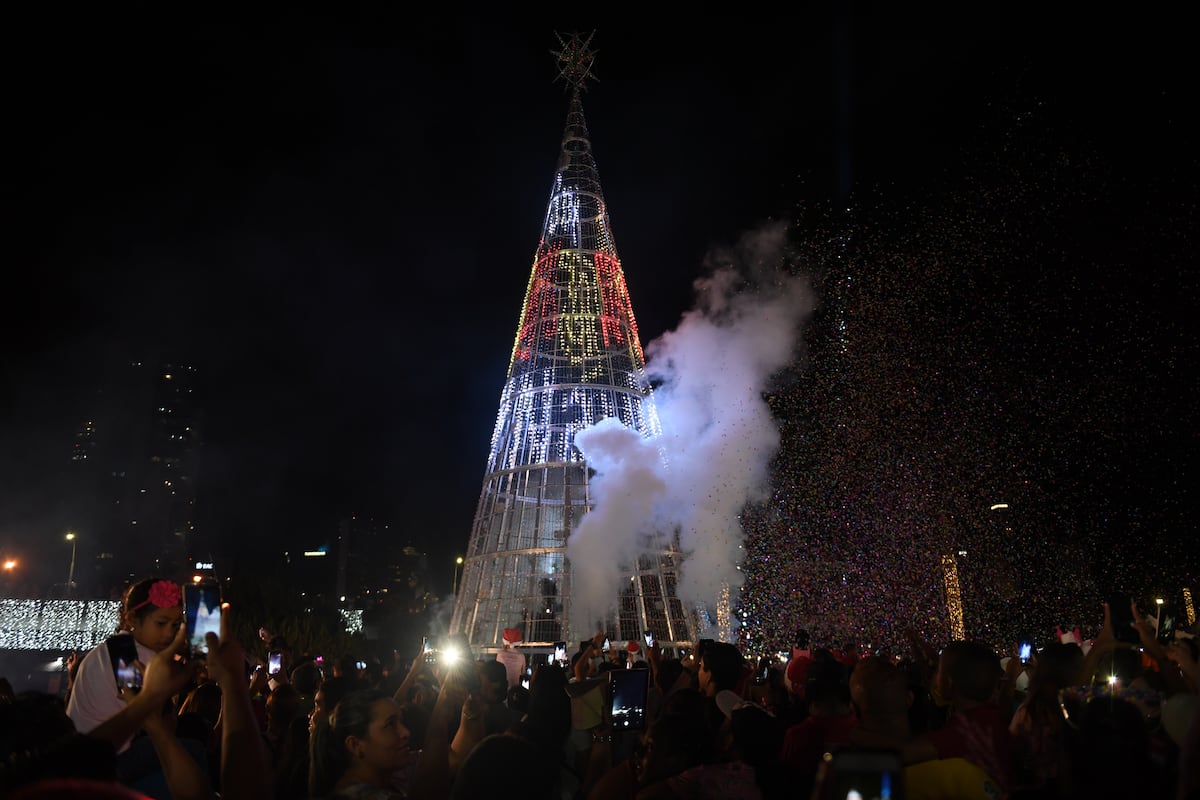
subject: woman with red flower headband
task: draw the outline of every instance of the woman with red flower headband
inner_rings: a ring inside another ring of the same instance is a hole
[[[87,653],[80,664],[69,698],[67,712],[80,732],[87,733],[114,716],[126,706],[118,690],[111,655],[121,643],[120,637],[132,637],[140,664],[148,664],[155,654],[171,645],[183,621],[182,590],[176,582],[160,578],[148,578],[131,585],[123,598],[119,632]],[[130,746],[127,740],[119,750],[123,752]]]

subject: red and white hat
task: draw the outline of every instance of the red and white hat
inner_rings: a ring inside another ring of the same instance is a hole
[[[640,645],[635,641],[630,640],[626,647],[627,651],[631,654],[639,653],[640,649]]]
[[[523,640],[523,637],[519,629],[513,628],[505,628],[502,635],[503,641],[506,644],[511,645],[519,642]]]

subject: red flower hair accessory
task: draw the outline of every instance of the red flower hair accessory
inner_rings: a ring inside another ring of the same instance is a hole
[[[130,613],[135,611],[152,602],[157,608],[171,608],[182,604],[182,591],[179,585],[172,581],[166,580],[159,580],[151,585],[148,598],[130,609]]]

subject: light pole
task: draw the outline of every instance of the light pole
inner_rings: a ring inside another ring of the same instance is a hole
[[[67,532],[65,537],[67,541],[70,541],[72,546],[67,587],[68,594],[73,596],[74,590],[74,575],[76,562],[77,540],[77,535],[73,532]]]
[[[457,584],[459,571],[464,561],[463,556],[457,556],[455,562],[455,566],[453,576],[453,585],[452,594],[457,594]]]

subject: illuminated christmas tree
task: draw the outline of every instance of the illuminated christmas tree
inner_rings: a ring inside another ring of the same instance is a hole
[[[640,639],[644,631],[654,631],[662,643],[691,641],[691,626],[675,591],[679,551],[671,547],[647,552],[623,568],[621,582],[612,588],[612,609],[603,620],[571,623],[571,574],[587,565],[572,565],[566,558],[567,541],[593,503],[589,490],[589,469],[575,442],[576,433],[604,419],[614,419],[647,438],[659,432],[658,420],[644,372],[645,359],[592,152],[580,99],[594,59],[589,37],[570,36],[555,55],[571,95],[561,152],[515,338],[450,629],[465,634],[476,648],[498,647],[506,627],[521,630],[525,647],[590,638],[599,623],[614,640]]]

